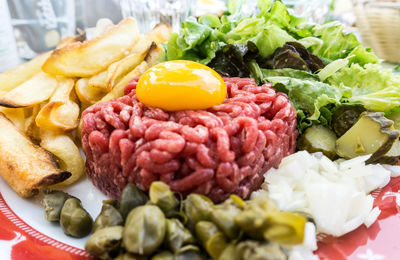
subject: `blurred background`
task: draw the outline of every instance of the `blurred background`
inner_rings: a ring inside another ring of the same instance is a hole
[[[132,16],[137,19],[141,31],[148,31],[156,24],[160,22],[168,22],[172,24],[174,31],[178,31],[181,22],[191,15],[198,16],[210,13],[222,15],[226,4],[224,0],[0,0],[0,72],[11,68],[24,61],[30,59],[39,54],[55,48],[65,36],[75,35],[77,28],[85,30],[89,39],[99,18],[108,18],[114,23],[118,23],[123,17]],[[322,23],[338,19],[346,25],[346,30],[356,33],[361,36],[366,44],[378,50],[378,55],[385,58],[385,52],[389,45],[382,46],[371,32],[377,23],[381,26],[375,30],[379,32],[386,26],[382,19],[390,20],[392,26],[400,26],[400,2],[395,0],[377,1],[355,0],[281,0],[287,5],[291,7],[294,14],[307,17],[309,22]],[[257,12],[257,0],[247,0],[247,4],[243,12],[249,14]],[[386,43],[391,40],[381,35]],[[396,49],[399,41],[392,44]],[[392,30],[388,35],[394,34]]]

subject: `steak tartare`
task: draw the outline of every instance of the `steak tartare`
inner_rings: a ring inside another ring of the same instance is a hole
[[[294,152],[297,134],[296,127],[296,113],[285,94],[278,93],[268,84],[258,86],[251,78],[224,78],[227,88],[227,97],[223,103],[206,110],[191,110],[168,112],[158,108],[148,107],[139,102],[136,96],[137,80],[133,80],[125,89],[125,96],[108,102],[97,104],[85,110],[82,116],[82,146],[87,159],[86,164],[87,172],[95,186],[110,197],[118,199],[127,182],[134,183],[143,190],[148,190],[153,181],[160,180],[170,185],[171,189],[184,195],[194,192],[206,195],[216,202],[224,200],[232,193],[244,198],[248,198],[252,191],[259,189],[263,181],[263,173],[270,168],[278,166],[282,158]]]

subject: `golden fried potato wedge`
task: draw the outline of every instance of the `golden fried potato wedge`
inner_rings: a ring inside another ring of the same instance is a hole
[[[132,48],[131,53],[140,53],[148,49],[148,45],[149,47],[153,41],[157,44],[163,43],[168,41],[172,32],[172,29],[170,25],[165,23],[160,23],[155,26],[151,31],[142,36],[135,46]]]
[[[76,82],[75,87],[75,91],[78,97],[82,104],[82,105],[87,106],[92,105],[96,103],[100,100],[101,100],[104,95],[106,95],[106,92],[99,88],[90,87],[88,84],[89,80],[88,78],[81,78]]]
[[[108,101],[120,97],[124,95],[124,89],[127,84],[133,79],[142,75],[145,71],[151,67],[156,64],[163,50],[162,50],[161,46],[154,43],[152,44],[147,52],[143,62],[141,63],[134,69],[122,78],[114,88],[106,95],[100,101]]]
[[[60,170],[54,157],[49,153],[40,147],[34,144],[20,131],[16,128],[10,120],[8,120],[4,114],[0,113],[0,174],[4,179],[13,189],[17,193],[22,197],[29,197],[37,194],[40,188],[46,187],[63,181],[70,177],[71,173]]]
[[[74,36],[68,36],[62,39],[61,43],[57,46],[57,50],[58,49],[62,48],[72,43],[77,42],[84,42],[86,39],[86,32],[78,28],[77,30],[78,34]]]
[[[60,165],[60,168],[71,173],[72,174],[70,178],[63,182],[56,185],[66,186],[75,182],[81,178],[84,174],[85,170],[85,164],[83,159],[79,151],[79,149],[73,141],[71,137],[65,134],[42,130],[41,133],[41,147],[55,155]]]
[[[88,86],[92,88],[98,88],[104,91],[107,91],[107,76],[108,72],[106,71],[104,71],[91,77],[88,82]],[[114,63],[109,66],[111,67]],[[119,62],[118,60],[117,63]]]
[[[151,42],[147,47],[144,52],[132,54],[115,63],[114,63],[108,68],[107,75],[107,79],[106,83],[107,87],[107,92],[111,91],[113,87],[117,84],[120,79],[131,71],[141,63],[144,59],[146,57],[147,51],[151,45]]]
[[[9,91],[13,89],[28,80],[41,71],[41,67],[44,63],[50,56],[51,52],[48,52],[38,56],[31,60],[25,63],[20,65],[13,69],[0,74],[0,91]]]
[[[49,103],[46,104],[40,111],[37,116],[35,120],[38,127],[49,130],[56,131],[68,131],[72,130],[76,128],[78,124],[80,109],[78,105],[70,99],[71,93],[74,88],[74,80],[67,78],[59,78],[59,86],[50,99]]]
[[[56,49],[43,65],[42,70],[46,73],[71,77],[89,77],[103,71],[111,64],[127,55],[139,38],[139,33],[136,20],[132,18],[126,18],[117,25],[99,37],[92,40],[81,43],[77,42],[69,44],[62,48]]]
[[[43,72],[40,72],[33,77],[0,97],[0,106],[3,106],[11,108],[16,108],[27,107],[35,105],[40,103],[50,98],[53,93],[58,86],[57,79]]]
[[[12,108],[0,107],[0,112],[4,114],[8,119],[12,121],[12,122],[20,131],[25,132],[25,113],[24,108]]]
[[[24,108],[25,114],[25,124],[24,131],[27,136],[36,144],[39,144],[40,140],[40,129],[36,124],[35,120],[42,107],[46,104],[42,103],[29,108]]]

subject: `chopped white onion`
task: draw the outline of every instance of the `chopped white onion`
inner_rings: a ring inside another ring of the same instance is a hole
[[[362,156],[349,160],[342,160],[332,161],[320,153],[311,154],[306,151],[300,151],[283,159],[278,169],[271,169],[265,175],[265,182],[262,186],[280,210],[305,212],[311,215],[315,221],[318,231],[336,236],[340,236],[349,232],[364,224],[368,226],[372,225],[377,218],[380,212],[378,208],[373,208],[373,198],[369,193],[375,189],[384,187],[390,181],[391,173],[400,176],[400,166],[365,165],[365,161],[371,156]]]
[[[383,167],[391,172],[391,177],[399,177],[400,175],[400,166],[396,165],[383,165]]]
[[[377,219],[379,216],[381,212],[382,211],[378,208],[380,207],[374,207],[372,211],[369,214],[364,221],[364,223],[366,227],[370,227]]]

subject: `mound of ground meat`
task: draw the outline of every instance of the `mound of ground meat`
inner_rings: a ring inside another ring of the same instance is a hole
[[[263,173],[270,168],[278,166],[282,158],[294,152],[297,134],[296,127],[296,113],[285,94],[278,93],[268,84],[258,86],[251,78],[224,78],[228,94],[223,104],[215,106],[207,110],[192,110],[168,112],[158,108],[148,107],[139,102],[136,96],[136,89],[137,80],[132,81],[125,89],[125,96],[109,102],[100,103],[85,110],[82,116],[82,140],[83,150],[86,155],[87,172],[95,186],[112,198],[118,199],[122,190],[128,182],[134,183],[143,190],[148,190],[153,181],[160,180],[170,185],[171,189],[184,195],[194,192],[206,195],[216,202],[224,201],[231,193],[247,199],[252,191],[259,189],[263,181]]]

